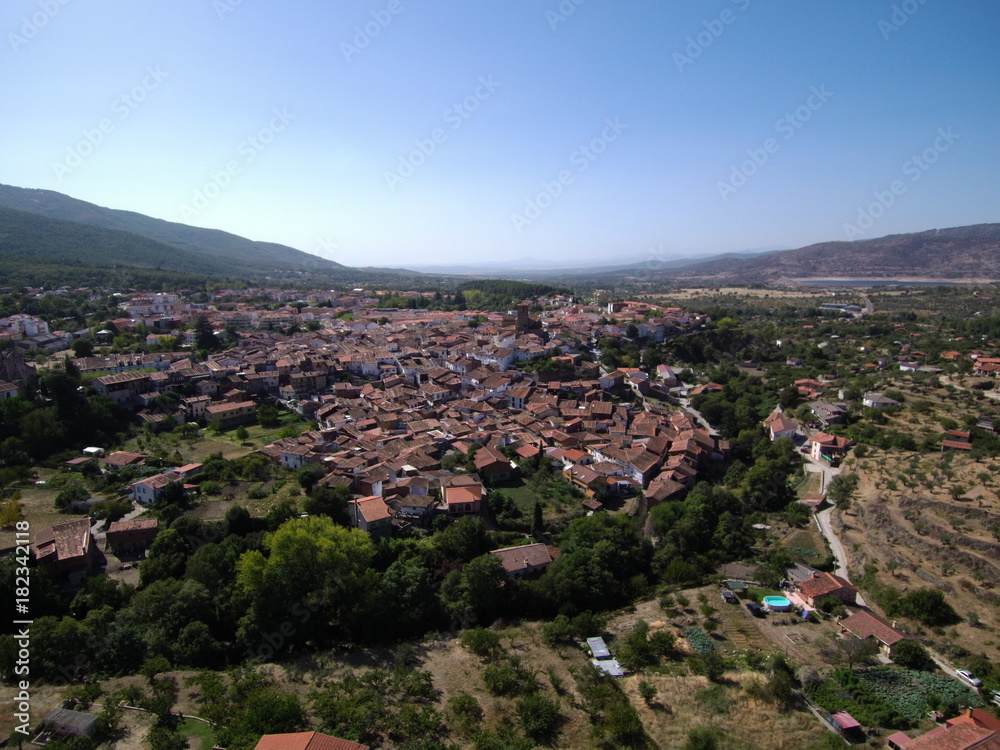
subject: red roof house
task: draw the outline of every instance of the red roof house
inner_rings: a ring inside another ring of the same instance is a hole
[[[255,750],[370,750],[369,746],[337,738],[317,732],[299,732],[283,734],[264,735],[255,747]]]

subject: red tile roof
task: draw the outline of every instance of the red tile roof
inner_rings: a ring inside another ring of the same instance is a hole
[[[827,573],[822,573],[799,584],[799,588],[802,593],[814,599],[840,590],[845,589],[856,592],[858,590],[850,584],[847,580],[833,574]]]
[[[369,746],[337,738],[316,732],[300,732],[284,734],[264,735],[255,747],[255,750],[370,750]]]
[[[868,612],[862,610],[855,613],[843,620],[841,626],[859,638],[874,637],[879,641],[891,647],[905,639],[905,635],[877,617]]]
[[[905,746],[907,750],[973,750],[1000,750],[1000,736],[997,732],[970,724],[965,723],[947,727],[939,728],[917,738]]]

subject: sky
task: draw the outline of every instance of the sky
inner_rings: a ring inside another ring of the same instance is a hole
[[[0,183],[54,190],[91,203],[288,245],[352,266],[409,266],[531,258],[561,264],[685,257],[761,248],[794,248],[821,241],[866,239],[896,233],[1000,221],[997,175],[1000,170],[1000,4],[992,0],[839,0],[835,3],[765,0],[343,0],[325,3],[285,0],[6,0],[0,19]]]

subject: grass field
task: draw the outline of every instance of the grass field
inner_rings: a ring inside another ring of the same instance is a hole
[[[198,746],[196,743],[200,741],[200,750],[209,750],[214,747],[215,743],[214,733],[211,726],[203,722],[190,719],[185,719],[178,725],[178,730],[182,737],[189,741],[189,747],[197,750]]]

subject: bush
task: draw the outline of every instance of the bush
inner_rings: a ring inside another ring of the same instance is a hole
[[[912,640],[902,640],[893,647],[891,654],[892,661],[902,667],[916,670],[933,671],[936,666],[929,653],[919,642]]]
[[[475,697],[466,693],[459,693],[449,698],[447,705],[448,711],[457,727],[462,731],[470,731],[482,720],[483,712],[481,707]]]
[[[499,696],[509,696],[531,692],[537,689],[537,683],[534,673],[530,671],[513,658],[509,658],[506,662],[490,664],[483,669],[482,676],[485,686],[491,694]]]
[[[557,733],[563,721],[557,705],[554,701],[542,695],[535,693],[518,700],[516,704],[516,712],[522,728],[526,735],[537,742],[543,744],[549,744]]]
[[[485,658],[491,658],[500,653],[501,649],[500,637],[493,631],[480,627],[465,631],[461,637],[461,644],[470,651],[479,656]]]

